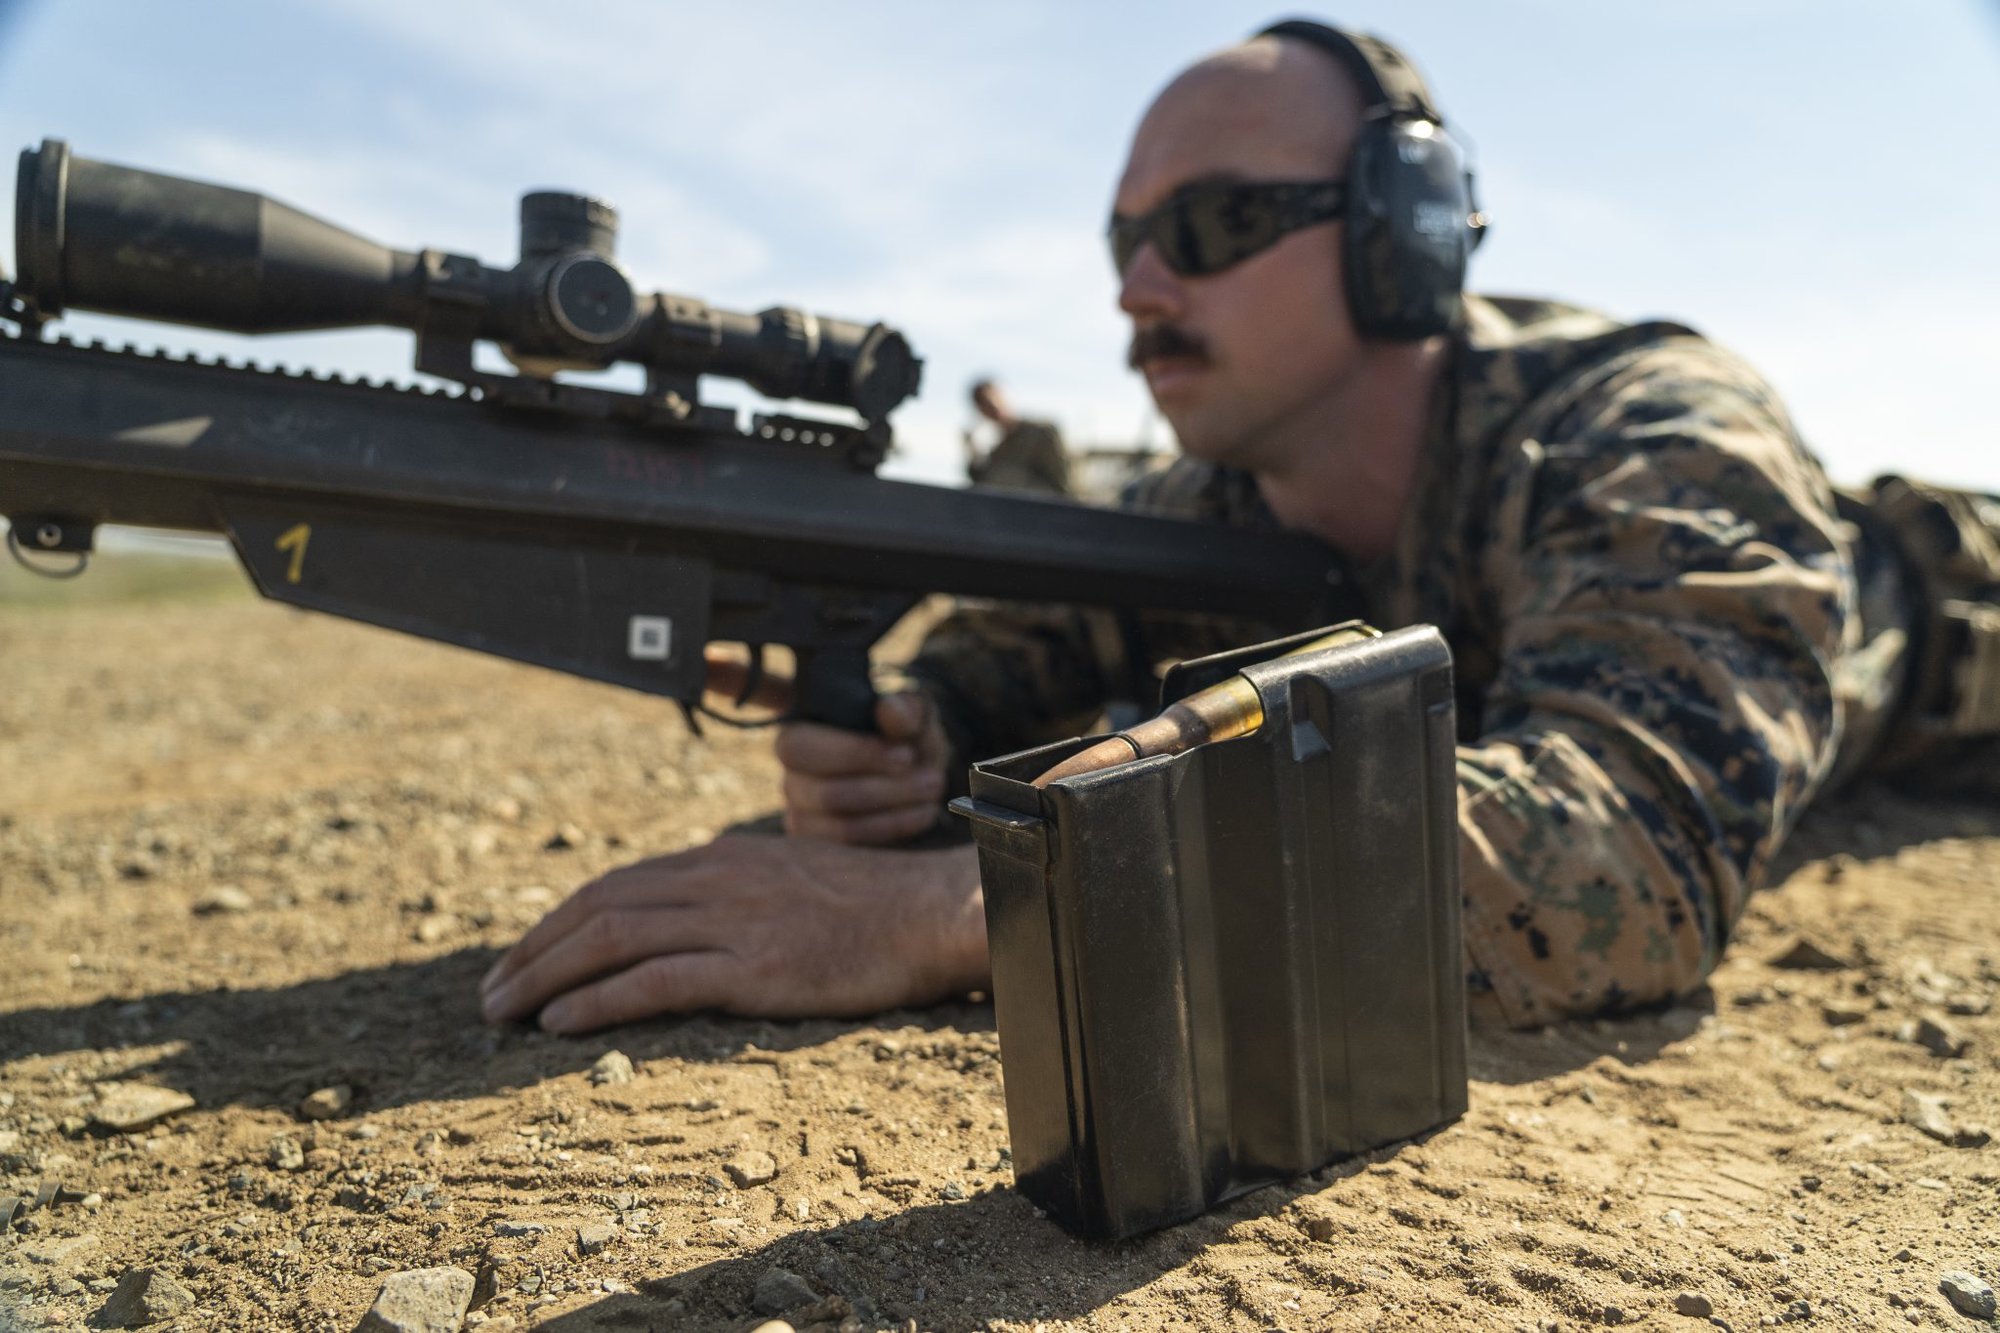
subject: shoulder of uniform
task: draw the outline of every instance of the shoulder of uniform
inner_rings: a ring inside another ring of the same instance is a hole
[[[1537,298],[1468,295],[1454,375],[1459,436],[1467,444],[1490,439],[1522,420],[1522,414],[1535,404],[1549,405],[1550,395],[1573,395],[1613,363],[1691,348],[1709,348],[1707,341],[1685,325],[1661,319],[1629,323],[1578,306]]]

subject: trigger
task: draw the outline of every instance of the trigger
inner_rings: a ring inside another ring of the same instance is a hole
[[[738,709],[748,705],[764,682],[766,671],[766,645],[762,643],[749,644],[750,658],[744,684],[734,702]]]

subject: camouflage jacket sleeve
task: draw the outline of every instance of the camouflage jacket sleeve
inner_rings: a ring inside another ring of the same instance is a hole
[[[1459,750],[1461,840],[1468,952],[1475,995],[1517,1026],[1665,998],[1692,989],[1715,964],[1746,898],[1832,760],[1838,729],[1831,680],[1849,630],[1854,588],[1827,484],[1766,384],[1727,353],[1694,337],[1677,337],[1620,357],[1505,437],[1478,500],[1488,538],[1459,562],[1476,587],[1460,603],[1495,654],[1476,739]]]

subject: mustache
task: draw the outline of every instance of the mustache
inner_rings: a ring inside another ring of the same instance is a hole
[[[1208,359],[1205,343],[1194,334],[1172,324],[1157,324],[1135,330],[1128,348],[1127,363],[1129,368],[1139,370],[1146,361],[1168,357],[1188,357],[1204,361]]]

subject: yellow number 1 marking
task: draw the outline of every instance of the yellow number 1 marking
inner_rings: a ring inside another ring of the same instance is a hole
[[[280,551],[289,551],[291,558],[286,577],[290,584],[300,583],[304,558],[310,535],[310,526],[300,522],[278,537],[275,544]]]

